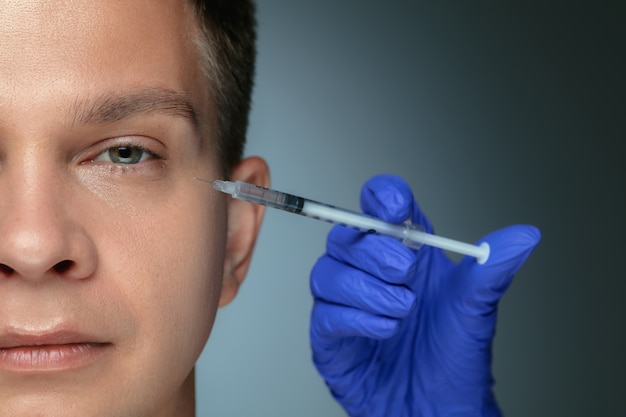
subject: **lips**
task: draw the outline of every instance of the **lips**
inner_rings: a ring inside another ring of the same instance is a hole
[[[38,372],[70,370],[87,366],[95,361],[113,345],[96,337],[75,332],[65,331],[58,331],[44,334],[16,333],[8,333],[0,335],[0,371]]]
[[[104,343],[95,337],[75,332],[67,331],[58,331],[54,332],[41,334],[17,333],[8,333],[0,336],[0,349],[9,349],[18,347],[31,346],[56,345],[76,344],[87,343]]]

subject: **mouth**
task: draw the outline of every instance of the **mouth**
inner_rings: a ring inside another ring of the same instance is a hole
[[[111,343],[101,341],[93,337],[71,332],[57,332],[46,334],[10,334],[0,335],[0,371],[23,372],[48,372],[70,370],[85,367],[93,363],[112,347]]]

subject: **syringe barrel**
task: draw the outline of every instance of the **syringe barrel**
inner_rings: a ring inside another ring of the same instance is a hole
[[[300,197],[266,188],[256,185],[237,181],[235,183],[236,187],[232,196],[236,198],[245,200],[294,213],[299,214],[301,213],[305,200]]]
[[[475,257],[479,265],[485,263],[489,257],[490,251],[489,245],[485,242],[478,246],[465,243],[441,237],[424,232],[420,225],[405,223],[401,225],[387,223],[379,219],[367,216],[363,214],[343,209],[252,184],[239,181],[233,182],[216,180],[211,183],[216,190],[229,194],[236,198],[329,222],[355,228],[361,231],[393,237],[400,240],[409,247],[417,249],[423,244]]]

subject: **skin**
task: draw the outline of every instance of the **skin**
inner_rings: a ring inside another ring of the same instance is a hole
[[[15,332],[39,335],[57,331],[77,332],[105,344],[100,354],[83,366],[59,370],[43,368],[17,372],[0,368],[0,416],[30,416],[194,416],[194,365],[209,335],[218,307],[231,301],[245,276],[263,214],[260,206],[228,199],[193,177],[220,179],[222,170],[215,147],[216,113],[194,50],[186,35],[195,24],[180,1],[93,1],[1,0],[0,5],[0,293],[0,335]],[[268,186],[268,168],[260,158],[248,158],[234,168],[232,178]],[[113,102],[116,116],[100,111]]]

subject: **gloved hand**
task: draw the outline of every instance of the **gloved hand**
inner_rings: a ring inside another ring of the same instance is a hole
[[[488,261],[482,266],[469,256],[457,264],[451,262],[441,250],[426,246],[415,252],[392,238],[364,234],[352,229],[337,226],[329,233],[326,253],[318,260],[311,274],[311,287],[314,298],[310,332],[314,363],[335,397],[351,416],[385,417],[408,416],[490,416],[501,415],[492,393],[491,356],[498,301],[511,283],[513,276],[541,239],[539,231],[532,226],[513,226],[494,232],[481,240],[489,243],[491,251]],[[415,202],[407,184],[397,176],[378,176],[365,183],[361,196],[361,205],[364,212],[390,222],[401,223],[409,218],[432,233],[432,227]]]

